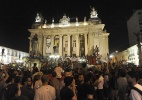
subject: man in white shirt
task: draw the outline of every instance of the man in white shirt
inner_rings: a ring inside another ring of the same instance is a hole
[[[56,99],[56,95],[55,88],[49,85],[48,84],[49,79],[48,79],[47,75],[43,75],[41,79],[42,83],[42,86],[38,89],[36,91],[35,95],[34,100],[55,100]]]
[[[142,86],[141,85],[137,83],[138,79],[138,72],[134,71],[129,71],[127,74],[127,80],[130,84],[131,82],[132,88],[130,91],[130,95],[129,96],[130,100],[142,100],[142,95],[137,91],[141,91],[142,93]],[[136,89],[135,90],[135,88],[136,88]]]

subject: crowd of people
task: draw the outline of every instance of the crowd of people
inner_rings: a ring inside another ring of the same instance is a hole
[[[116,65],[112,67],[111,68],[109,64],[105,64],[101,65],[101,69],[95,69],[87,68],[87,67],[83,65],[82,67],[73,69],[63,69],[62,67],[63,63],[58,63],[54,69],[52,69],[48,68],[48,64],[44,64],[39,68],[38,68],[36,63],[35,62],[30,71],[29,69],[21,70],[13,69],[3,64],[2,69],[0,69],[0,100],[142,100],[142,72],[141,68],[137,68],[133,66],[129,67],[125,67],[122,65]]]

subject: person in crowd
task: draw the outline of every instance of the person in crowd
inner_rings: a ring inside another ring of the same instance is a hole
[[[95,90],[93,85],[90,84],[90,80],[89,75],[80,74],[78,78],[78,79],[80,83],[81,84],[77,86],[77,99],[80,100],[87,100],[85,99],[89,98],[93,99],[94,98],[94,94]]]
[[[44,61],[43,60],[41,67],[40,71],[41,70],[42,71],[47,70],[47,63]]]
[[[53,87],[48,84],[49,80],[47,76],[48,75],[44,75],[41,77],[42,85],[40,88],[36,90],[34,100],[55,100],[56,98],[56,93],[54,92],[56,92],[54,87]]]
[[[21,88],[22,86],[21,81],[21,77],[20,76],[16,76],[14,79],[14,83],[17,83]]]
[[[82,63],[81,73],[85,73],[83,74],[86,75],[89,73],[87,66],[88,65],[84,62],[85,63]]]
[[[18,70],[14,70],[13,75],[16,76],[14,77],[19,76]]]
[[[12,84],[12,85],[9,91],[9,99],[6,100],[28,100],[28,97],[27,97],[23,95],[21,95],[21,91],[20,86],[16,83]]]
[[[9,84],[5,87],[4,92],[5,92],[4,99],[5,100],[10,100],[12,98],[16,98],[18,95],[18,98],[21,94],[21,89],[20,89],[22,86],[21,82],[21,78],[17,73],[17,76],[14,75],[16,74],[12,74],[12,76],[13,78],[11,79],[15,81],[11,82],[11,84]],[[18,90],[17,91],[17,89],[18,89]],[[17,95],[17,93],[18,93],[18,94]]]
[[[73,81],[73,77],[65,77],[64,80],[65,86],[61,89],[60,94],[60,100],[77,100],[76,92],[75,87],[75,82]]]
[[[41,87],[42,85],[41,76],[39,75],[35,75],[33,81],[33,86],[34,90],[35,90]]]
[[[56,77],[57,75],[55,71],[53,71],[52,74],[53,80],[52,78],[53,87],[55,88],[56,92],[56,100],[59,100],[60,88],[60,83],[58,79]]]
[[[99,73],[95,73],[97,74],[97,79],[94,84],[96,87],[97,85],[97,100],[103,100],[104,98],[103,92],[104,80],[103,76],[101,71],[97,72]]]
[[[139,73],[139,78],[138,82],[141,86],[142,84],[142,70],[138,71]]]
[[[138,79],[138,72],[134,71],[129,71],[127,74],[127,79],[128,81],[131,85],[132,86],[130,92],[129,96],[130,100],[142,100],[142,86],[141,85],[137,83]]]
[[[6,67],[8,66],[4,65],[2,66],[2,70],[0,70],[0,100],[2,99],[2,93],[3,95],[2,90],[5,84],[7,79],[8,79],[9,75],[7,72],[7,68]]]
[[[109,79],[107,71],[105,74],[104,72],[104,88],[103,86],[104,90],[104,98],[107,100],[108,100],[109,96],[109,91],[108,93],[109,89]]]
[[[124,69],[120,69],[118,73],[117,86],[118,92],[118,96],[119,100],[125,100],[126,98],[127,87],[128,83],[127,85],[127,80],[125,76],[126,76],[126,71]]]
[[[38,73],[37,63],[34,63],[33,70],[32,69],[32,74],[36,73],[37,71]]]
[[[59,78],[59,81],[62,77],[62,74],[63,70],[61,66],[61,63],[58,63],[58,65],[55,69],[54,71],[56,72],[58,80]]]
[[[7,92],[7,88],[10,84],[14,83],[11,76],[10,75],[6,82],[2,90],[3,95],[2,99],[5,100],[6,100]]]
[[[48,69],[46,74],[49,80],[49,83],[52,87],[53,85],[52,79],[53,80],[52,74],[53,70],[49,69]]]
[[[62,78],[60,80],[60,89],[61,89],[65,86],[64,79],[66,77],[73,77],[72,72],[69,70],[67,68],[62,76]],[[72,80],[75,82],[75,79]]]
[[[110,88],[110,92],[112,100],[117,100],[118,98],[118,94],[117,83],[117,79],[118,77],[115,71],[116,70],[111,70],[111,77],[109,83]]]
[[[27,96],[29,100],[34,100],[35,91],[34,90],[32,87],[32,79],[29,75],[29,77],[23,77],[22,80],[22,84],[23,86],[21,88],[21,95]]]

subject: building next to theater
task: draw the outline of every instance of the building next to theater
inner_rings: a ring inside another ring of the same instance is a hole
[[[24,57],[28,57],[29,55],[29,53],[24,52],[9,48],[2,46],[0,46],[0,63],[4,64],[15,63],[23,63],[24,62],[22,58]]]
[[[114,55],[117,59],[117,62],[123,61],[127,61],[129,63],[133,63],[133,64],[138,66],[142,66],[142,51],[141,53],[142,46],[141,48],[142,42],[142,9],[134,11],[132,15],[127,22],[128,34],[129,41],[129,45],[130,47],[123,51],[118,53],[114,53],[116,54]]]
[[[104,30],[104,26],[106,26],[100,22],[102,21],[98,18],[98,15],[95,9],[93,8],[91,9],[90,17],[87,21],[86,17],[84,17],[84,21],[80,22],[79,23],[79,18],[78,20],[77,16],[74,22],[71,22],[69,17],[65,15],[59,20],[59,23],[54,23],[54,19],[52,19],[52,23],[50,24],[47,23],[47,20],[44,19],[41,14],[37,13],[34,24],[33,23],[32,29],[29,29],[29,30],[31,34],[29,38],[30,40],[30,44],[29,51],[31,55],[41,55],[45,58],[50,55],[54,55],[53,54],[61,56],[77,56],[75,57],[84,56],[88,56],[93,54],[96,48],[100,49],[99,50],[99,56],[100,54],[102,58],[106,58],[107,57],[107,53],[109,53],[108,43],[108,39],[109,33],[108,33]]]

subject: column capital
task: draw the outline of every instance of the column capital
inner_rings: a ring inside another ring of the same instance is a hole
[[[71,34],[67,34],[67,36],[71,36]]]
[[[84,33],[84,35],[88,35],[88,33]]]
[[[48,35],[43,35],[44,38],[48,37],[46,36]]]
[[[58,35],[61,37],[64,35],[62,34]]]
[[[54,33],[52,36],[51,34],[51,37],[55,37]]]
[[[41,35],[37,37],[39,38],[43,37],[41,36]]]
[[[79,34],[76,34],[76,36],[79,36]]]

